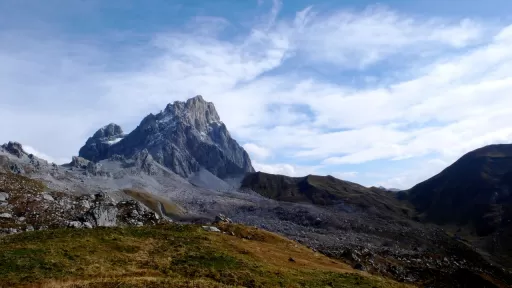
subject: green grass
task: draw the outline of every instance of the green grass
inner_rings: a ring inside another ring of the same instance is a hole
[[[199,226],[171,224],[147,227],[80,229],[66,229],[29,232],[0,238],[0,287],[369,287],[407,287],[407,286],[354,270],[345,264],[328,258],[280,236],[254,228],[237,225],[218,226],[227,234],[205,232]],[[291,256],[295,261],[288,261]]]

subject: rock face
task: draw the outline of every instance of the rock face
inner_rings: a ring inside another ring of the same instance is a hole
[[[80,157],[87,159],[91,161],[98,161],[107,158],[108,153],[110,146],[120,141],[124,136],[122,129],[119,125],[112,123],[99,129],[93,136],[89,138],[84,146],[80,149],[79,154]]]
[[[6,144],[2,145],[2,149],[3,148],[8,152],[18,157],[19,158],[21,158],[23,154],[26,154],[23,149],[21,144],[17,142],[11,142],[11,141]]]
[[[136,226],[151,225],[170,221],[160,217],[154,212],[136,200],[116,201],[105,193],[99,193],[95,195],[73,195],[54,191],[44,192],[45,188],[41,182],[18,175],[0,173],[0,191],[9,189],[10,193],[0,192],[2,199],[0,203],[7,203],[7,205],[0,205],[0,235],[18,233],[18,232],[62,227],[75,228],[111,227],[116,226]]]
[[[117,155],[131,158],[135,156],[143,162],[150,163],[146,160],[148,155],[156,162],[184,177],[188,177],[203,167],[218,177],[222,178],[254,171],[249,157],[245,150],[232,138],[225,125],[220,120],[213,103],[207,102],[200,95],[183,102],[177,101],[166,106],[165,110],[155,115],[151,114],[145,117],[140,124],[134,131],[123,137],[120,127],[114,124],[107,125],[94,134],[80,150],[79,156],[95,162]]]

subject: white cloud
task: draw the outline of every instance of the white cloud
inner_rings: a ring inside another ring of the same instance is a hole
[[[253,165],[256,171],[259,171],[274,174],[284,175],[293,177],[297,177],[304,176],[317,173],[317,172],[320,167],[316,166],[303,166],[284,163],[270,164],[266,164],[253,161]]]
[[[268,149],[264,148],[252,143],[247,143],[243,145],[243,147],[249,154],[252,159],[259,159],[263,160],[269,157],[271,153],[270,152]]]
[[[26,153],[31,154],[32,154],[37,157],[47,161],[50,163],[62,164],[69,163],[70,161],[70,159],[66,159],[62,158],[56,159],[44,153],[37,150],[31,146],[27,145],[23,145],[23,149]]]
[[[385,180],[377,181],[376,186],[382,186],[388,188],[407,189],[412,188],[416,184],[428,179],[433,176],[440,172],[449,165],[453,163],[453,161],[441,160],[443,159],[435,158],[418,164],[414,167],[407,169],[400,173],[394,175],[386,174],[384,170],[381,175],[375,175],[379,178],[386,178]]]
[[[439,49],[448,48],[460,48],[478,41],[482,35],[484,29],[479,24],[469,19],[463,19],[459,21],[448,21],[440,19],[420,19],[401,14],[381,6],[371,6],[360,12],[346,11],[334,11],[328,14],[324,13],[313,13],[314,8],[309,7],[297,15],[303,26],[297,36],[299,45],[313,60],[330,63],[335,63],[355,68],[363,68],[392,55],[397,54],[417,57],[439,52]]]
[[[337,172],[332,174],[332,176],[333,176],[340,179],[344,180],[351,179],[355,178],[359,173],[355,171],[351,171],[349,172]]]

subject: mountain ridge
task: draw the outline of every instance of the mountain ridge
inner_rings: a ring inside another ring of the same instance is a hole
[[[168,104],[160,113],[147,115],[133,131],[121,137],[122,131],[118,125],[110,124],[102,128],[95,133],[80,150],[79,156],[91,161],[97,161],[106,159],[115,155],[121,155],[128,158],[133,157],[136,153],[146,149],[156,162],[170,169],[179,175],[186,178],[190,176],[204,168],[220,178],[242,175],[254,171],[249,155],[231,136],[225,125],[220,119],[213,103],[205,101],[202,96],[198,95],[184,102],[176,101],[172,104]],[[106,138],[103,131],[113,131],[119,133],[108,133]]]

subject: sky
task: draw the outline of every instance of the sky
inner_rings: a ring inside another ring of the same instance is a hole
[[[248,151],[256,170],[293,176],[304,176],[310,174],[329,175],[368,186],[372,185],[406,189],[438,173],[465,153],[488,144],[512,142],[512,4],[510,0],[418,0],[360,1],[252,0],[184,1],[156,0],[139,1],[61,0],[32,1],[26,0],[0,0],[0,143],[17,140],[31,153],[60,164],[70,162],[71,158],[96,130],[109,123],[118,123],[127,132],[133,130],[146,114],[159,112],[169,103],[199,95],[214,103],[221,118],[234,138]]]

